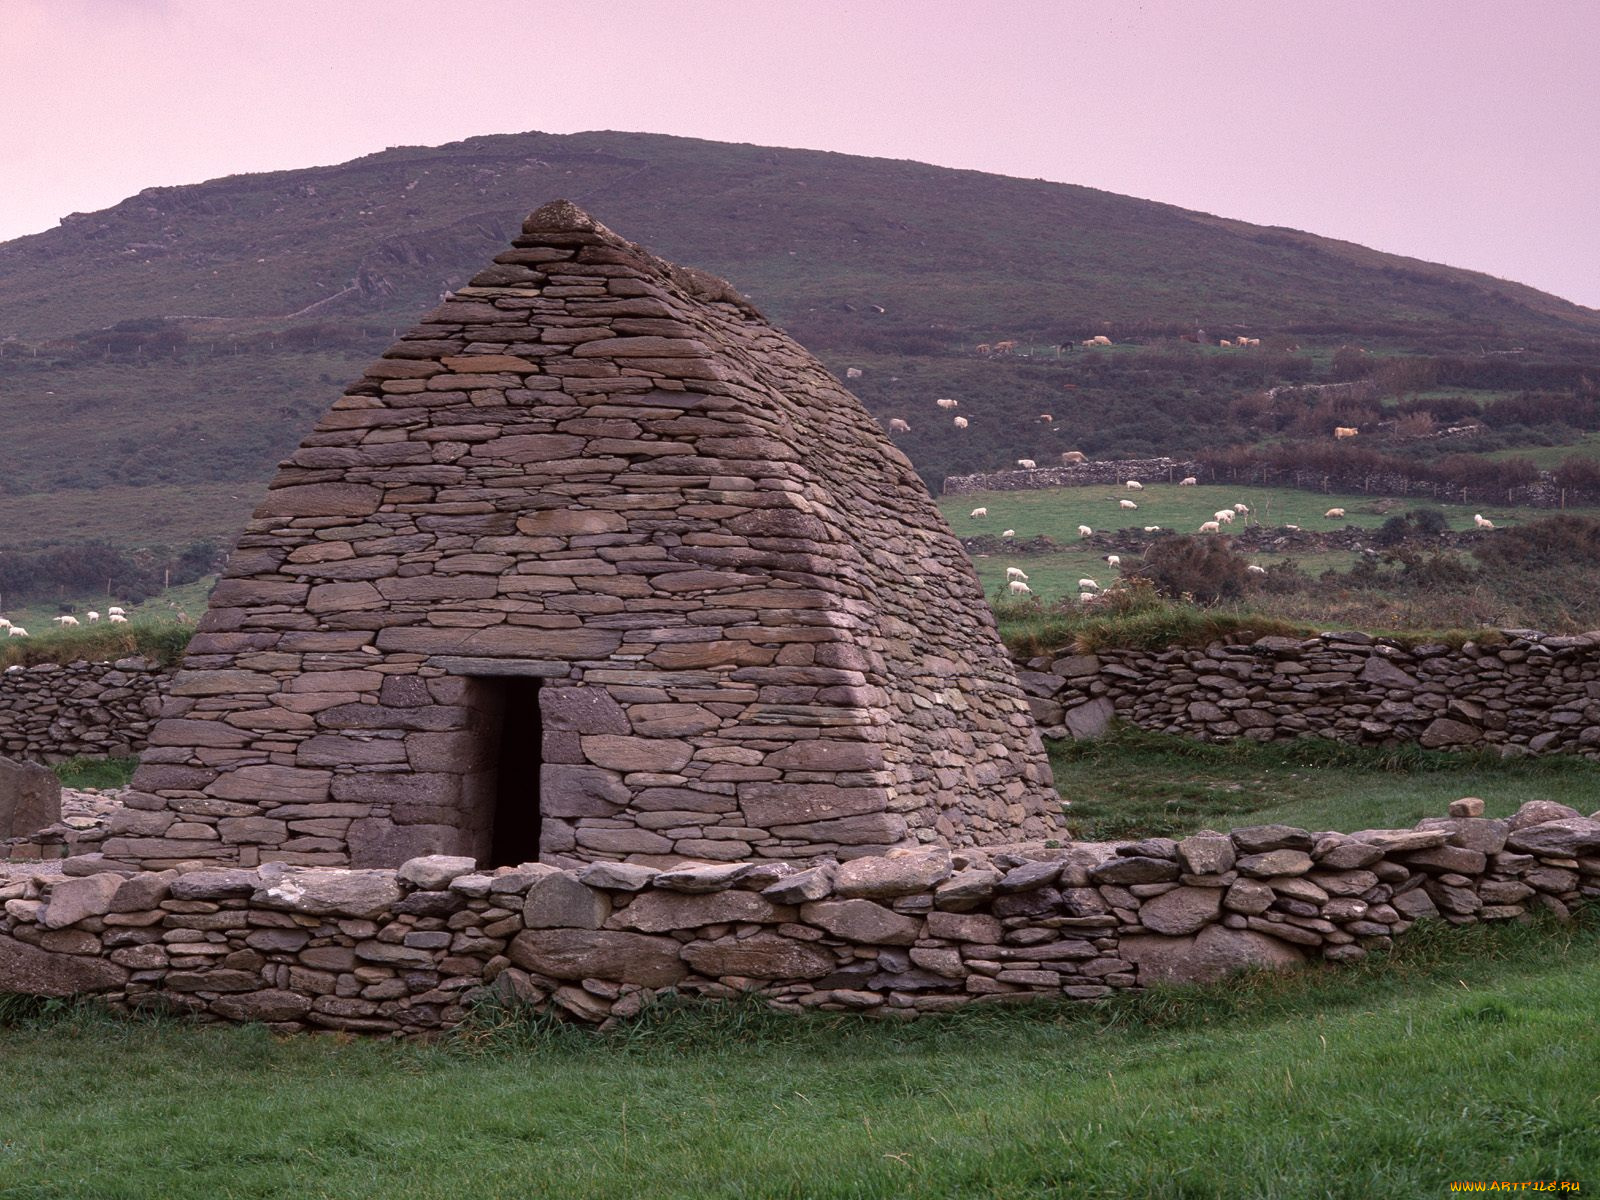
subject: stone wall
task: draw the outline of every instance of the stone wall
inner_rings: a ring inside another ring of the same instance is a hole
[[[0,756],[55,763],[77,755],[96,757],[133,755],[145,747],[170,677],[167,671],[143,657],[128,657],[111,663],[79,661],[65,665],[51,664],[9,668],[0,673]]]
[[[1600,820],[1543,800],[1528,803],[1510,820],[1482,818],[1483,801],[1468,798],[1412,829],[1319,834],[1279,825],[1140,842],[988,851],[914,850],[803,869],[776,862],[706,865],[663,871],[632,863],[602,863],[566,870],[534,863],[482,872],[470,860],[432,855],[390,870],[296,868],[290,865],[33,878],[0,886],[0,992],[100,995],[116,1007],[169,1007],[207,1019],[388,1034],[424,1033],[458,1023],[485,993],[594,1022],[635,1014],[664,991],[719,998],[756,991],[780,1008],[926,1013],[984,1000],[1044,997],[1090,1000],[1157,982],[1215,980],[1238,968],[1360,959],[1428,917],[1458,923],[1517,918],[1540,908],[1565,917],[1578,902],[1600,896]]]
[[[1028,469],[1019,468],[990,473],[946,477],[941,491],[946,495],[961,495],[977,492],[1039,489],[1043,488],[1104,485],[1121,486],[1130,478],[1145,483],[1167,482],[1175,483],[1185,477],[1196,475],[1200,467],[1193,461],[1161,457],[1149,459],[1098,461]]]
[[[1414,742],[1431,749],[1496,748],[1505,753],[1567,753],[1600,757],[1600,632],[1558,637],[1525,630],[1508,630],[1494,643],[1402,645],[1395,640],[1358,633],[1326,633],[1307,639],[1276,637],[1230,639],[1204,647],[1157,651],[1122,649],[1030,659],[1020,678],[1043,730],[1050,736],[1096,736],[1113,716],[1145,729],[1210,739],[1243,737],[1265,741],[1317,736],[1354,744],[1383,746]]]

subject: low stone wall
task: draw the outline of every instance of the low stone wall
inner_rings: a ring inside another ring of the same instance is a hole
[[[77,756],[130,756],[145,747],[171,675],[167,670],[140,656],[109,662],[77,661],[67,665],[51,664],[9,668],[0,673],[0,756],[54,762]]]
[[[1175,483],[1185,477],[1198,474],[1199,468],[1194,461],[1161,457],[1149,459],[1098,461],[1028,469],[1007,469],[999,472],[946,477],[942,489],[943,495],[961,495],[975,492],[1022,490],[1058,487],[1107,485],[1121,486],[1130,478],[1144,483],[1165,482]]]
[[[1354,744],[1387,745],[1415,742],[1427,748],[1498,748],[1507,753],[1569,753],[1600,757],[1600,632],[1554,637],[1527,630],[1506,630],[1502,643],[1404,646],[1394,640],[1357,633],[1325,633],[1306,640],[1274,636],[1212,643],[1206,647],[1156,651],[1125,649],[1030,659],[1020,679],[1046,736],[1095,736],[1113,716],[1145,729],[1216,740],[1243,737],[1266,741],[1316,735]]]
[[[466,858],[427,857],[393,870],[266,867],[34,877],[0,887],[0,991],[51,995],[96,994],[118,1008],[168,1007],[209,1019],[387,1034],[422,1033],[452,1026],[486,993],[593,1022],[635,1014],[665,990],[719,998],[755,991],[782,1009],[871,1010],[905,1015],[945,1010],[976,1001],[1048,997],[1090,1000],[1155,982],[1218,979],[1234,969],[1359,959],[1427,917],[1457,923],[1518,918],[1538,906],[1565,917],[1580,900],[1600,896],[1600,820],[1550,802],[1532,801],[1509,820],[1482,818],[1482,801],[1468,798],[1413,830],[1318,834],[1278,825],[1139,842],[991,851],[918,850],[799,870],[782,863],[704,865],[667,870],[611,862],[568,871],[534,863],[482,873]]]

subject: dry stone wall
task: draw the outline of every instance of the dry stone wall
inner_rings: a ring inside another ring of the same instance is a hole
[[[1511,819],[1485,819],[1482,800],[1466,798],[1413,829],[1320,834],[1280,825],[1122,843],[987,851],[926,849],[797,869],[784,863],[705,864],[669,870],[612,861],[569,870],[533,863],[483,872],[470,859],[429,855],[388,870],[321,869],[283,865],[30,878],[0,886],[0,992],[101,996],[116,1007],[175,1009],[205,1019],[384,1034],[424,1033],[458,1024],[475,1001],[490,996],[595,1022],[634,1015],[664,992],[724,998],[754,991],[782,1009],[867,1010],[905,1015],[1032,997],[1090,1000],[1164,981],[1214,981],[1237,969],[1358,960],[1427,918],[1465,924],[1548,911],[1562,917],[1600,894],[1600,819],[1545,801],[1529,802]]]
[[[1052,736],[1096,736],[1114,716],[1145,729],[1210,739],[1248,738],[1265,741],[1317,736],[1360,745],[1418,744],[1433,749],[1495,748],[1505,753],[1566,753],[1600,756],[1600,632],[1557,637],[1526,630],[1508,630],[1494,643],[1408,645],[1360,633],[1326,633],[1307,639],[1271,636],[1220,641],[1205,647],[1154,651],[1122,649],[1030,659],[1020,676],[1041,727]]]
[[[77,755],[96,757],[132,755],[145,747],[164,694],[169,673],[151,661],[137,655],[112,662],[78,662],[10,667],[0,673],[0,756],[56,763]]]
[[[1130,479],[1142,482],[1176,482],[1187,476],[1197,475],[1199,468],[1194,461],[1160,457],[1149,459],[1096,461],[1030,469],[1007,469],[997,472],[946,477],[942,490],[945,495],[961,495],[975,492],[1021,490],[1060,487],[1108,485],[1120,486]]]

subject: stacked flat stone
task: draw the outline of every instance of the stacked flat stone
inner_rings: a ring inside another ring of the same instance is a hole
[[[65,665],[53,663],[11,667],[0,673],[0,755],[54,763],[75,756],[128,756],[143,748],[158,712],[165,675],[160,667],[139,655],[110,662],[76,661]]]
[[[1222,640],[1204,647],[1154,651],[1112,648],[1086,655],[1032,658],[1019,676],[1042,728],[1052,736],[1096,736],[1114,716],[1142,728],[1211,740],[1242,738],[1267,741],[1317,736],[1357,745],[1391,746],[1407,743],[1441,749],[1496,748],[1505,753],[1564,753],[1600,757],[1600,632],[1554,636],[1527,630],[1506,630],[1496,644],[1411,645],[1362,633],[1327,633],[1306,639],[1273,636]]]
[[[1193,461],[1160,457],[1147,459],[1096,461],[1030,469],[1008,469],[997,472],[946,477],[942,490],[944,495],[963,495],[975,492],[1025,490],[1045,488],[1109,485],[1120,486],[1129,479],[1145,482],[1173,482],[1199,472],[1199,465]]]
[[[459,1023],[475,1000],[493,996],[595,1022],[634,1015],[664,991],[716,998],[758,992],[778,1008],[928,1013],[986,1000],[1093,999],[1163,981],[1215,981],[1237,969],[1357,960],[1428,918],[1459,924],[1519,918],[1538,908],[1562,917],[1600,895],[1600,818],[1545,801],[1529,802],[1510,820],[1482,818],[1483,801],[1467,797],[1413,829],[1321,834],[1279,825],[1121,843],[989,851],[924,849],[799,868],[772,861],[666,869],[612,861],[567,870],[536,862],[482,872],[470,858],[428,856],[389,871],[285,866],[44,877],[0,886],[0,992],[101,996],[117,1007],[174,1009],[208,1019],[386,1034],[424,1033]]]
[[[563,201],[536,211],[512,247],[393,346],[334,405],[279,473],[215,590],[105,853],[151,870],[199,859],[231,864],[394,865],[423,853],[488,854],[500,700],[486,680],[542,678],[541,861],[792,859],[866,854],[902,844],[968,845],[1054,835],[1059,817],[1046,757],[972,568],[909,464],[851,395],[721,281],[656,260]]]

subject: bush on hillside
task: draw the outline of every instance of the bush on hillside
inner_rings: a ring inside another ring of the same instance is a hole
[[[1240,597],[1244,592],[1250,579],[1247,560],[1233,549],[1229,540],[1221,537],[1181,536],[1161,539],[1150,546],[1141,563],[1126,572],[1131,577],[1149,580],[1161,595],[1173,598],[1189,596],[1202,605]]]
[[[1473,553],[1487,568],[1503,571],[1524,571],[1600,565],[1600,520],[1569,514],[1560,514],[1518,527],[1499,531],[1474,548]]]

